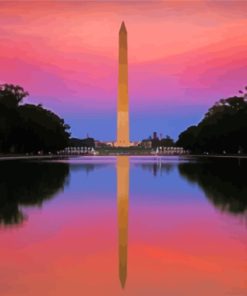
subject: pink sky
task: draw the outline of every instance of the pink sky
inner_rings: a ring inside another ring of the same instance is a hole
[[[117,72],[118,32],[122,19],[126,24],[128,32],[129,52],[129,89],[131,112],[131,131],[132,139],[144,138],[153,130],[175,136],[189,125],[197,123],[210,106],[219,99],[235,94],[247,84],[247,37],[246,33],[247,21],[246,17],[247,1],[202,1],[124,2],[116,1],[112,2],[54,1],[49,2],[23,1],[9,2],[0,2],[0,82],[20,84],[30,93],[29,102],[40,103],[61,115],[71,124],[73,135],[82,136],[87,132],[99,139],[115,139],[115,117],[117,90]],[[102,120],[106,125],[102,130]]]

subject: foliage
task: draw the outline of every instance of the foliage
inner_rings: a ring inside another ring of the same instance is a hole
[[[157,138],[155,138],[151,139],[152,144],[152,148],[155,149],[158,147],[171,147],[175,146],[175,143],[173,139],[167,135],[166,137],[161,139]]]
[[[69,146],[76,147],[95,147],[95,140],[92,138],[88,137],[84,139],[72,138],[71,138],[69,142]]]
[[[41,105],[21,104],[23,100],[28,94],[22,87],[6,84],[0,86],[0,152],[30,152],[45,151],[43,152],[54,151],[64,148],[68,144],[69,136],[69,131],[68,133],[69,126],[64,123],[64,120],[51,111],[44,109]]]
[[[236,153],[239,151],[247,150],[247,95],[243,92],[241,96],[236,96],[225,99],[222,99],[212,106],[205,115],[202,121],[196,126],[192,126],[180,134],[177,143],[177,145],[193,151],[203,152],[220,153],[224,151],[231,153]]]
[[[7,108],[17,108],[19,103],[20,104],[23,100],[23,99],[29,95],[29,93],[25,91],[24,90],[22,87],[13,85],[14,84],[3,84],[1,85],[0,86],[0,104],[1,106],[5,106]]]
[[[179,135],[179,138],[176,144],[178,145],[176,146],[181,146],[186,149],[193,150],[195,146],[196,137],[197,133],[197,126],[191,126],[188,128]]]
[[[160,146],[165,147],[171,147],[175,146],[175,145],[174,141],[171,137],[167,136],[166,137],[160,140]]]

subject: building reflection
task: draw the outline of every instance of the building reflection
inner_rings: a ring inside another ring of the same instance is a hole
[[[163,172],[166,174],[168,174],[172,172],[172,171],[176,166],[176,164],[172,163],[164,163],[160,161],[156,161],[158,162],[146,163],[142,163],[138,164],[138,163],[135,165],[140,167],[144,170],[146,170],[152,172],[153,176],[156,177],[157,177],[159,173],[161,176]]]
[[[128,156],[118,156],[117,159],[117,194],[118,216],[118,245],[119,251],[118,249],[119,259],[119,277],[121,284],[122,288],[124,288],[126,283],[127,275],[127,268],[128,246],[128,211],[129,189],[129,160]]]

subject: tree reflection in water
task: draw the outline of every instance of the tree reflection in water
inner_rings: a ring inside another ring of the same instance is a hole
[[[223,211],[226,211],[237,215],[243,215],[247,210],[247,185],[246,181],[247,165],[247,161],[243,159],[215,159],[211,159],[211,160],[194,162],[182,163],[178,165],[178,168],[181,176],[187,179],[190,183],[194,183],[198,184],[205,194],[208,199],[218,208]]]
[[[177,168],[181,176],[191,183],[198,184],[205,194],[208,199],[218,208],[223,211],[238,215],[242,215],[247,212],[247,185],[246,181],[247,167],[247,160],[243,159],[227,159],[223,158],[201,159],[193,159],[190,160],[173,162],[153,162],[136,164],[137,166],[141,166],[142,169],[152,172],[155,177],[160,175],[164,172],[168,174]]]
[[[59,190],[63,188],[69,173],[69,165],[65,163],[38,162],[10,161],[0,162],[0,225],[12,225],[21,224],[25,218],[25,216],[21,210],[21,206],[28,206],[30,205],[41,206],[44,200],[52,198]]]

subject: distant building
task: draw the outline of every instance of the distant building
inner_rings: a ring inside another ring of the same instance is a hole
[[[95,148],[107,147],[105,146],[108,146],[104,143],[100,141],[97,141],[96,139],[95,144]]]
[[[114,145],[114,141],[95,141],[95,148],[100,148],[109,147],[113,147]]]
[[[189,151],[184,149],[185,148],[180,147],[173,146],[169,147],[158,147],[156,151],[154,152],[155,154],[172,155],[180,155],[189,154]]]
[[[115,141],[95,141],[95,148],[102,148],[106,147],[104,148],[111,147],[119,147],[116,143]],[[128,147],[139,146],[140,146],[141,142],[139,141],[132,141],[134,142],[129,142],[130,146]]]
[[[141,142],[142,141],[132,141],[131,143],[130,141],[130,146],[135,147],[136,147],[140,146]]]
[[[150,139],[146,139],[141,142],[141,146],[145,148],[150,149],[152,148],[152,141]]]
[[[113,141],[106,141],[108,142],[103,142],[109,147],[114,147],[115,142]]]
[[[86,147],[79,146],[77,147],[73,146],[69,146],[62,150],[56,152],[58,153],[56,154],[63,155],[95,155],[97,154],[94,149],[94,147]]]
[[[153,132],[153,140],[158,140],[159,139],[157,135],[157,132]]]

